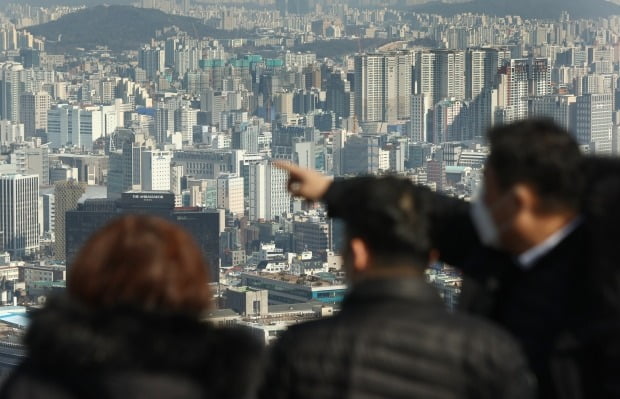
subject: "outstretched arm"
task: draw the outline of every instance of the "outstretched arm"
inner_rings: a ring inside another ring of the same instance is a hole
[[[300,167],[292,163],[284,161],[274,161],[274,165],[287,171],[290,176],[288,184],[289,191],[294,195],[313,201],[324,201],[331,217],[346,219],[350,211],[355,208],[359,196],[373,189],[373,182],[380,178],[370,176],[345,179],[334,180],[318,172]],[[472,250],[480,246],[477,234],[474,228],[469,215],[469,204],[463,201],[440,194],[432,193],[434,206],[432,218],[432,238],[434,245],[439,251],[441,260],[455,266],[462,266]],[[420,192],[429,190],[424,187],[418,186]]]

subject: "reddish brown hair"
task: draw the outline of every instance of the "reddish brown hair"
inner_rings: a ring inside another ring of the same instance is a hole
[[[69,269],[67,290],[71,296],[92,307],[127,305],[150,309],[199,313],[210,307],[211,297],[208,282],[207,265],[198,246],[190,235],[180,227],[158,217],[131,215],[116,219],[91,237],[80,251]]]

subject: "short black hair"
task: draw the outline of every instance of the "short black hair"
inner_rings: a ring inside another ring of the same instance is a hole
[[[578,209],[581,202],[584,180],[582,168],[584,160],[577,143],[570,133],[550,119],[529,119],[493,128],[487,133],[490,146],[490,153],[486,165],[492,169],[502,190],[506,190],[518,183],[530,184],[536,191],[541,201],[541,205],[545,210],[566,209]]]
[[[393,176],[383,177],[364,177],[357,179],[357,183],[349,188],[347,195],[351,198],[355,198],[355,202],[341,215],[344,220],[348,239],[355,238],[361,238],[369,248],[371,254],[377,261],[377,266],[388,266],[395,263],[404,262],[422,267],[427,265],[431,249],[430,231],[431,195],[427,188],[415,186],[410,180]]]

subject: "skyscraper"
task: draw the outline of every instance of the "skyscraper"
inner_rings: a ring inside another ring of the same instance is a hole
[[[171,167],[172,153],[169,151],[153,150],[143,148],[141,154],[141,185],[143,191],[169,191],[171,184]]]
[[[0,230],[3,234],[3,241],[2,245],[13,257],[18,258],[36,253],[39,249],[39,222],[38,218],[39,190],[39,179],[37,175],[7,174],[0,176]]]
[[[459,100],[465,99],[465,55],[464,51],[447,50],[431,50],[416,54],[415,71],[415,94],[426,94],[430,96],[431,104],[435,104],[443,99],[449,99],[453,98]]]
[[[54,195],[55,219],[54,225],[55,239],[53,250],[55,259],[60,261],[65,260],[66,253],[65,242],[66,214],[68,211],[76,209],[78,205],[78,201],[85,191],[84,185],[73,180],[55,183]]]
[[[20,99],[21,94],[25,91],[25,85],[23,76],[24,72],[23,65],[15,62],[5,62],[0,64],[0,119],[13,121],[15,122],[19,121],[20,113],[19,111]]]
[[[586,94],[577,97],[576,108],[576,125],[575,132],[579,143],[592,145],[592,152],[599,154],[612,154],[612,143],[611,136],[613,123],[612,122],[612,94]]]
[[[475,99],[484,92],[487,92],[493,89],[496,82],[496,78],[499,68],[505,61],[510,59],[510,51],[491,48],[476,49],[468,50],[466,54],[466,64],[465,68],[466,84],[465,97],[468,99]]]

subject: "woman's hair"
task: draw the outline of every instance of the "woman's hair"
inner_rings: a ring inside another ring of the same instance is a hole
[[[141,215],[131,215],[118,218],[93,235],[86,243],[70,266],[68,274],[68,294],[91,307],[105,307],[119,305],[126,305],[155,310],[199,313],[210,307],[211,297],[208,282],[207,265],[198,246],[192,237],[179,226],[160,218]]]

